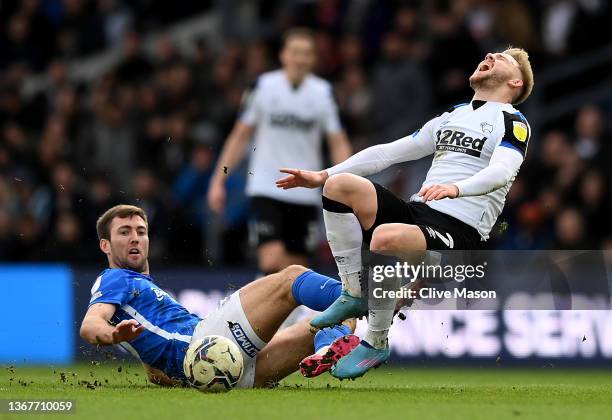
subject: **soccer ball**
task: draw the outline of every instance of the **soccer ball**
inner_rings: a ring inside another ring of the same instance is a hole
[[[231,390],[239,381],[243,372],[243,358],[238,346],[228,339],[224,337],[216,335],[208,335],[191,343],[187,351],[183,364],[184,372],[191,386],[192,386],[203,392],[223,392]]]

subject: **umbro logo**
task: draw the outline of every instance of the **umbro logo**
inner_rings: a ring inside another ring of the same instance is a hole
[[[255,357],[260,350],[254,344],[249,338],[244,330],[240,324],[236,322],[227,321],[229,329],[235,340],[245,353],[251,358]]]

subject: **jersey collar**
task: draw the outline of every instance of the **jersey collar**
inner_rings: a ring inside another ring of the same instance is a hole
[[[478,100],[473,100],[471,103],[473,110],[475,110],[479,108],[487,102],[488,101]]]

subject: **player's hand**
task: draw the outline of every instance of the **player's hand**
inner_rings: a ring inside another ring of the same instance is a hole
[[[112,333],[113,343],[117,344],[124,341],[130,341],[138,337],[145,329],[145,326],[140,325],[136,320],[133,319],[129,320],[124,320],[117,324],[114,329]]]
[[[222,183],[213,181],[210,185],[207,197],[207,201],[210,208],[213,212],[217,214],[221,214],[225,208],[226,198],[226,191],[225,187]]]
[[[289,189],[298,187],[313,188],[322,187],[329,176],[327,171],[323,170],[317,172],[297,169],[285,168],[281,168],[279,172],[285,173],[289,175],[275,182],[278,188]]]
[[[453,184],[434,184],[432,185],[424,186],[419,192],[418,194],[422,199],[425,204],[427,201],[440,200],[446,198],[457,198],[459,194],[459,190],[457,186]]]

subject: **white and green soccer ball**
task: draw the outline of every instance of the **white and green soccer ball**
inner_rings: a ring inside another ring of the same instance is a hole
[[[191,386],[192,386],[203,392],[223,392],[228,391],[235,387],[242,375],[243,371],[243,358],[239,348],[235,343],[224,337],[216,335],[208,335],[191,343],[187,351],[183,364],[184,372]]]

